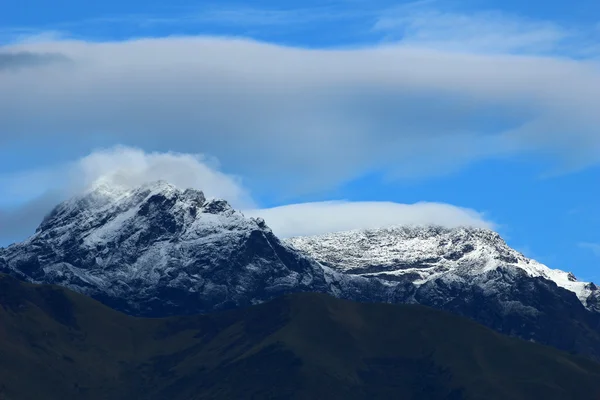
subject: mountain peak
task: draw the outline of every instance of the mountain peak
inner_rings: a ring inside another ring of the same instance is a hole
[[[530,277],[539,277],[552,281],[557,285],[576,294],[583,304],[590,307],[597,307],[597,296],[600,296],[587,282],[579,282],[572,273],[549,268],[509,247],[499,234],[489,229],[469,227],[447,228],[439,226],[398,226],[386,228],[348,231],[309,237],[299,237],[287,239],[288,243],[327,267],[357,276],[378,278],[393,281],[409,280],[418,286],[438,279],[450,281],[475,279],[500,270],[507,270],[523,273]]]
[[[103,179],[99,179],[86,190],[79,198],[94,197],[101,197],[114,200],[118,200],[120,198],[130,196],[136,193],[143,193],[147,192],[169,194],[175,193],[180,191],[176,186],[163,180],[160,180],[149,182],[136,186],[127,185],[116,182]]]
[[[37,231],[37,233],[66,224],[72,224],[74,220],[96,218],[100,222],[110,219],[110,215],[116,215],[136,207],[141,207],[142,203],[155,202],[158,198],[169,199],[173,203],[179,202],[188,207],[201,207],[206,201],[203,192],[195,189],[180,190],[176,186],[164,181],[149,182],[136,187],[132,187],[104,180],[99,180],[81,194],[63,202],[54,208],[43,220]]]

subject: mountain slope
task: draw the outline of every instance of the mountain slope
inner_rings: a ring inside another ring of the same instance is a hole
[[[33,236],[24,242],[0,251],[0,272],[6,272],[30,282],[58,284],[92,296],[117,309],[134,315],[157,316],[191,314],[254,304],[291,291],[325,291],[327,286],[322,268],[280,242],[262,220],[246,218],[222,200],[206,200],[201,191],[191,190],[181,191],[164,182],[158,182],[132,190],[127,190],[112,186],[99,186],[85,194],[63,203],[47,216]]]
[[[396,281],[406,279],[417,285],[422,285],[430,281],[451,276],[455,279],[463,277],[471,278],[502,268],[518,269],[530,277],[542,277],[576,294],[584,306],[600,312],[600,290],[592,283],[578,281],[572,273],[551,269],[546,266],[524,256],[510,247],[497,233],[487,229],[465,227],[450,229],[437,226],[408,226],[381,229],[361,230],[335,233],[310,237],[286,238],[286,242],[305,253],[322,264],[350,275],[380,278],[384,280]]]
[[[345,232],[319,236],[287,239],[288,243],[326,267],[343,274],[347,279],[366,278],[380,282],[388,289],[386,303],[417,303],[453,312],[473,319],[500,332],[587,355],[600,360],[600,313],[599,290],[593,283],[578,282],[572,274],[549,268],[533,260],[528,259],[508,246],[497,233],[483,229],[467,228],[449,229],[438,227],[399,227],[395,228]],[[353,298],[347,292],[342,290],[339,297]]]
[[[600,397],[600,365],[547,347],[503,336],[467,319],[421,306],[353,303],[318,294],[289,295],[258,306],[210,315],[161,319],[139,319],[118,313],[82,295],[54,286],[29,285],[0,274],[0,398],[7,400],[52,399],[138,399],[274,398],[307,399],[311,398],[356,399],[368,398],[439,399],[592,399]]]

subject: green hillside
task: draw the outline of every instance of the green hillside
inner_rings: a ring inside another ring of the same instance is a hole
[[[600,399],[600,365],[586,359],[570,355],[551,348],[506,337],[464,318],[420,306],[352,303],[317,294],[291,295],[251,308],[204,316],[161,319],[138,319],[116,312],[87,297],[57,287],[28,285],[0,275],[0,400],[79,399],[254,399]]]

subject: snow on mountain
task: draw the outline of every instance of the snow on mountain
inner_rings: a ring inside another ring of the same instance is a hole
[[[156,182],[133,190],[100,184],[82,195],[60,204],[44,220],[33,236],[24,242],[0,251],[0,269],[32,282],[59,284],[93,296],[114,307],[136,315],[157,315],[200,312],[260,302],[282,293],[318,288],[324,291],[326,285],[323,269],[280,242],[261,219],[247,218],[223,200],[205,198],[202,192],[190,189],[183,191],[165,182]]]
[[[438,279],[448,280],[453,278],[469,280],[500,268],[516,268],[525,272],[528,276],[545,278],[574,293],[585,306],[594,310],[600,306],[598,299],[600,294],[596,286],[592,283],[578,281],[572,273],[550,268],[534,260],[528,258],[508,246],[498,233],[482,228],[445,228],[437,226],[405,226],[379,229],[349,231],[310,237],[297,237],[284,240],[320,263],[337,271],[356,276],[375,277],[385,280],[398,281],[399,277],[409,280],[416,286]]]

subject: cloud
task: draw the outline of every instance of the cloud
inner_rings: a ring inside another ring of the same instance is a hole
[[[579,247],[591,250],[595,255],[600,257],[600,244],[598,243],[589,243],[585,242],[583,243],[579,243]]]
[[[400,45],[344,50],[315,50],[274,45],[243,39],[202,37],[171,37],[113,42],[55,41],[28,43],[10,46],[3,50],[62,54],[74,62],[0,74],[0,119],[0,146],[19,140],[35,143],[36,139],[84,142],[95,138],[147,148],[172,149],[179,152],[204,152],[215,156],[236,173],[244,175],[253,186],[278,187],[281,192],[324,190],[373,170],[397,177],[428,176],[447,173],[481,160],[519,155],[549,156],[562,168],[582,168],[600,162],[600,70],[594,62],[545,57],[482,54],[427,49]],[[29,148],[22,148],[25,158]]]
[[[24,51],[18,52],[0,52],[0,72],[5,70],[14,71],[21,68],[41,66],[57,63],[64,63],[69,61],[69,59],[60,53],[36,53]]]
[[[450,228],[468,226],[493,229],[495,224],[485,219],[484,215],[471,209],[457,207],[449,204],[423,202],[414,204],[402,204],[390,202],[362,202],[330,201],[289,205],[266,209],[245,211],[244,215],[264,218],[266,222],[276,234],[282,237],[308,236],[341,231],[387,227],[397,225],[438,225]]]
[[[340,22],[346,20],[363,20],[367,17],[374,17],[381,11],[376,7],[346,7],[347,4],[334,4],[330,3],[312,7],[286,7],[266,8],[245,5],[207,4],[182,9],[178,8],[162,10],[160,14],[146,13],[130,13],[99,16],[77,20],[67,20],[45,26],[49,28],[70,29],[76,32],[82,28],[91,27],[110,30],[119,28],[128,30],[132,29],[139,30],[164,26],[175,28],[196,27],[201,29],[212,28],[238,28],[284,27],[288,30],[301,29],[321,23]],[[12,34],[18,39],[23,38],[23,34],[40,33],[35,29],[30,27],[10,28],[0,29],[0,35],[4,32]],[[64,36],[64,31],[56,30],[57,34]]]
[[[380,15],[373,27],[374,31],[384,33],[388,41],[396,40],[408,45],[445,50],[454,50],[471,52],[500,53],[545,54],[560,51],[572,52],[581,50],[582,44],[575,41],[584,39],[586,35],[584,31],[567,28],[553,22],[534,20],[498,11],[482,11],[466,13],[457,11],[434,8],[426,2],[410,3],[387,10]],[[593,35],[594,30],[590,29],[589,35]],[[576,42],[566,43],[572,40]]]
[[[86,190],[101,181],[105,183],[128,188],[135,188],[147,183],[164,180],[182,189],[194,188],[203,190],[208,197],[226,198],[236,207],[248,207],[254,204],[248,192],[244,187],[239,177],[223,173],[217,160],[200,154],[191,154],[171,152],[146,152],[137,148],[121,146],[97,150],[75,161],[40,170],[26,171],[0,177],[0,187],[3,193],[20,201],[30,200],[51,191],[63,193],[63,197],[73,196]]]
[[[139,149],[120,146],[112,149],[97,151],[83,158],[75,164],[75,170],[70,174],[76,178],[72,181],[78,182],[75,191],[92,185],[100,180],[105,183],[132,188],[136,188],[146,183],[162,180],[166,181],[182,189],[192,188],[201,189],[207,197],[225,198],[236,207],[247,207],[253,204],[249,194],[243,186],[240,178],[220,172],[218,162],[203,155],[168,152],[163,153],[153,152],[148,153]]]
[[[114,148],[95,151],[77,161],[42,170],[27,171],[11,175],[0,176],[0,190],[5,196],[13,199],[13,204],[0,205],[0,243],[22,239],[33,232],[44,216],[61,201],[80,193],[100,181],[123,187],[134,188],[146,183],[162,180],[168,181],[182,189],[191,188],[201,189],[208,197],[225,198],[235,207],[244,208],[254,206],[254,202],[238,177],[221,172],[216,161],[202,155],[167,152],[163,153],[147,152],[134,148],[120,146]]]
[[[134,23],[145,26],[154,25],[180,25],[199,24],[213,26],[246,27],[270,27],[285,26],[289,28],[309,25],[312,26],[316,23],[337,21],[365,17],[358,10],[354,11],[329,5],[319,7],[297,8],[284,8],[270,9],[251,7],[223,7],[205,6],[191,12],[169,16],[131,15],[113,19],[109,22]]]
[[[7,26],[0,28],[0,46],[7,46],[16,43],[35,43],[52,41],[65,39],[65,38],[70,36],[70,32],[48,29],[44,29],[40,30],[40,28]]]

